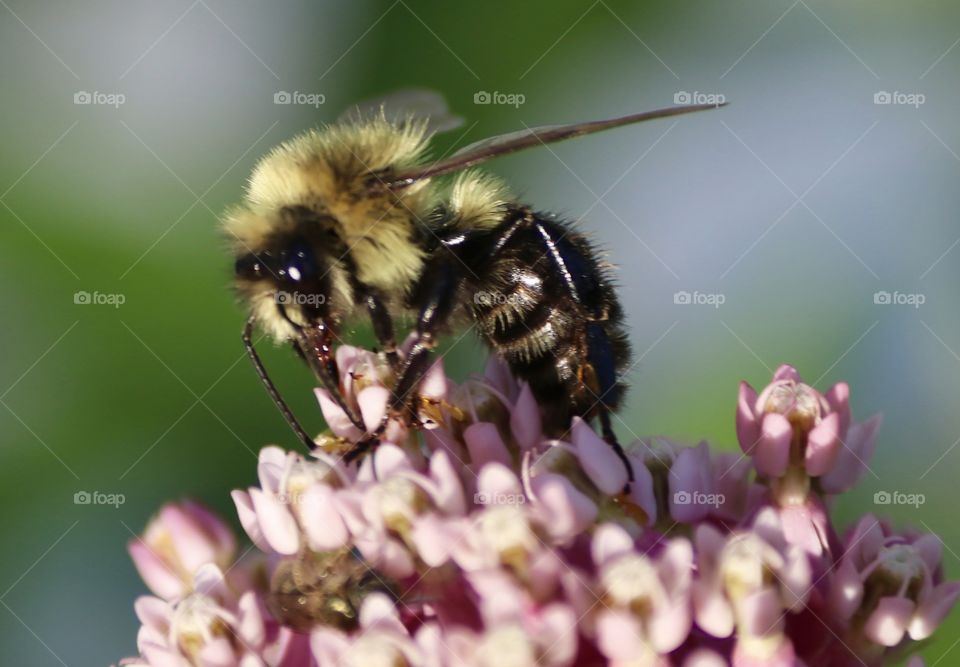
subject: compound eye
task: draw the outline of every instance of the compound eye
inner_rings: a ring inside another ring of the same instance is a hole
[[[317,274],[317,263],[312,248],[304,239],[299,239],[292,242],[287,251],[284,272],[288,280],[298,283],[313,279]]]
[[[265,265],[261,259],[252,253],[241,256],[235,261],[235,275],[239,278],[249,280],[257,280],[263,278],[266,271]]]

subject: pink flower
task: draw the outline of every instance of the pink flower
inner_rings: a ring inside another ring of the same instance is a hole
[[[960,583],[943,581],[939,540],[930,535],[896,534],[884,523],[867,516],[841,541],[829,514],[829,497],[847,491],[862,477],[874,446],[879,419],[851,423],[846,384],[820,395],[784,365],[759,395],[742,385],[736,427],[743,452],[719,452],[703,442],[690,447],[666,438],[641,438],[624,447],[634,481],[613,449],[582,418],[571,421],[568,441],[545,436],[533,391],[493,359],[482,377],[455,384],[434,364],[422,391],[417,429],[393,419],[380,443],[355,467],[340,459],[363,435],[329,393],[317,391],[330,430],[308,456],[265,446],[257,464],[258,485],[232,493],[240,522],[260,553],[233,563],[237,545],[225,524],[192,502],[166,505],[129,550],[153,596],[137,600],[139,655],[124,664],[157,667],[513,667],[595,665],[670,667],[847,667],[852,657],[872,667],[931,635],[960,596]],[[381,356],[346,345],[337,352],[344,401],[371,428],[380,422],[395,379]]]
[[[811,590],[811,567],[803,550],[788,543],[776,512],[768,508],[759,513],[749,531],[741,530],[725,536],[709,525],[701,525],[696,531],[695,542],[699,563],[699,576],[693,586],[693,602],[698,625],[714,637],[726,637],[736,632],[734,663],[737,667],[754,664],[793,665],[794,654],[791,642],[785,631],[787,613],[801,611]]]
[[[943,582],[941,569],[942,547],[939,538],[929,534],[913,536],[895,534],[885,522],[867,515],[846,536],[843,555],[837,567],[837,575],[831,582],[830,599],[832,608],[839,618],[849,622],[855,615],[865,619],[862,631],[867,640],[883,647],[898,646],[905,636],[917,641],[930,637],[960,596],[960,582]]]
[[[140,575],[151,590],[163,599],[170,600],[181,597],[191,591],[194,573],[203,565],[211,563],[225,569],[232,565],[236,550],[236,542],[232,532],[226,524],[197,502],[185,500],[164,505],[149,523],[143,535],[129,541],[128,550]]]

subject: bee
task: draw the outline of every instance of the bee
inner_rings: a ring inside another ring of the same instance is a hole
[[[452,121],[441,96],[418,92],[419,114],[395,115],[386,104],[353,113],[328,126],[306,132],[275,148],[254,168],[243,202],[226,212],[223,222],[235,259],[234,287],[251,312],[243,331],[243,342],[261,381],[296,435],[309,447],[315,447],[271,381],[253,345],[252,332],[257,325],[276,341],[290,343],[354,424],[366,434],[344,457],[356,461],[376,445],[390,418],[416,421],[417,390],[441,336],[456,326],[474,326],[483,342],[506,362],[515,376],[528,383],[542,409],[544,432],[561,437],[574,417],[598,418],[604,436],[633,475],[611,426],[611,414],[621,403],[625,388],[622,376],[631,363],[622,310],[609,270],[592,244],[569,222],[513,199],[501,182],[473,167],[508,153],[635,123],[710,109],[718,105],[694,105],[666,108],[605,120],[524,130],[483,140],[437,161],[427,161],[426,154],[434,129]],[[397,379],[380,425],[370,432],[342,397],[332,349],[345,322],[367,316],[383,353],[395,369]],[[406,314],[415,318],[412,346],[401,364],[392,321]]]
[[[271,578],[267,604],[274,617],[284,625],[304,634],[319,624],[347,631],[356,629],[359,622],[359,611],[366,596],[374,592],[381,592],[396,598],[393,584],[369,567],[356,552],[347,547],[331,552],[314,552],[307,550],[282,560],[278,563]]]

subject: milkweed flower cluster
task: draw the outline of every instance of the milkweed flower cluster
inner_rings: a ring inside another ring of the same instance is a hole
[[[436,362],[421,389],[418,431],[393,421],[379,447],[358,466],[346,466],[339,457],[363,435],[323,389],[316,392],[329,429],[309,456],[267,447],[260,452],[257,485],[232,493],[240,522],[254,546],[238,560],[236,541],[224,523],[193,502],[168,504],[128,548],[153,595],[137,600],[139,656],[122,664],[155,666],[520,667],[586,665],[712,667],[881,665],[908,655],[915,643],[930,636],[960,596],[960,584],[943,580],[940,542],[934,535],[895,531],[885,520],[868,515],[841,534],[827,512],[833,497],[854,487],[872,456],[879,418],[854,422],[844,383],[822,395],[784,365],[760,393],[743,384],[735,418],[741,452],[716,452],[705,441],[690,447],[665,438],[642,438],[624,447],[635,478],[626,492],[626,468],[605,441],[578,418],[560,439],[543,434],[534,394],[493,360],[482,378],[456,385]],[[372,428],[383,416],[393,374],[380,356],[346,346],[337,354],[346,402]]]

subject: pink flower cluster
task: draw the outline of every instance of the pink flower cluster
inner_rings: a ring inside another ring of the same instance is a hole
[[[143,625],[137,641],[140,656],[122,664],[161,667],[447,666],[514,667],[587,665],[712,667],[881,665],[908,655],[915,642],[928,638],[960,597],[960,583],[943,581],[940,540],[931,534],[897,533],[883,520],[867,515],[842,536],[834,529],[827,510],[832,497],[851,488],[866,470],[880,420],[854,423],[843,383],[821,395],[785,365],[761,393],[742,385],[736,421],[742,453],[714,452],[706,443],[686,447],[664,438],[640,439],[625,447],[635,480],[626,494],[627,471],[608,445],[584,422],[576,419],[562,440],[544,436],[534,395],[493,360],[482,378],[456,386],[436,363],[422,389],[419,432],[393,422],[380,446],[357,467],[345,465],[338,456],[362,435],[323,390],[316,392],[330,429],[315,454],[304,456],[268,446],[259,454],[259,485],[233,493],[240,522],[257,549],[236,560],[236,541],[224,524],[194,502],[166,505],[129,550],[153,597],[141,597],[134,607]],[[392,375],[379,356],[347,346],[338,352],[344,395],[369,426],[379,423]]]

